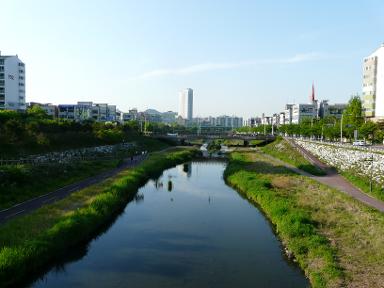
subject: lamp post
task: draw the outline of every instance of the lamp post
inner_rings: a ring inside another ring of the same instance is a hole
[[[370,169],[370,191],[372,194],[373,186],[373,171],[374,157],[372,152],[370,153],[372,153],[370,157],[364,160],[364,161],[371,162]]]
[[[344,117],[343,113],[341,116],[340,127],[340,144],[342,144],[343,130],[342,132],[343,128],[342,130],[343,124],[343,115]]]

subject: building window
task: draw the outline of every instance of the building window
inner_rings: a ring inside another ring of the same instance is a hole
[[[0,66],[0,71],[4,71],[4,66]]]
[[[0,65],[4,65],[4,59],[0,59]]]

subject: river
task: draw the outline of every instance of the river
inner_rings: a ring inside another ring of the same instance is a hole
[[[265,216],[254,206],[225,184],[222,176],[226,165],[224,162],[207,161],[187,163],[165,171],[159,179],[149,181],[138,192],[134,200],[127,205],[124,211],[111,226],[84,247],[72,252],[64,264],[55,265],[43,276],[32,284],[33,287],[200,287],[309,287],[308,281],[296,264],[286,259],[281,246]]]

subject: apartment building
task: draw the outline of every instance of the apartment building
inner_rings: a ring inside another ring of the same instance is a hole
[[[25,64],[19,59],[17,55],[13,56],[2,55],[0,54],[0,110],[8,109],[6,110],[25,111],[26,109],[25,88]]]
[[[373,120],[384,120],[384,44],[382,44],[377,50],[363,60],[363,85],[362,90],[363,102],[363,106],[365,117],[370,118]]]
[[[105,103],[81,102],[76,103],[78,104],[62,104],[58,105],[58,117],[61,119],[71,120],[76,121],[93,120],[98,122],[117,121],[117,112],[116,105],[109,105]]]

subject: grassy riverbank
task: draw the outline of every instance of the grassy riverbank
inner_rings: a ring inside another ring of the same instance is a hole
[[[294,255],[300,266],[305,272],[314,287],[380,287],[384,280],[384,244],[381,237],[384,232],[384,215],[371,209],[359,202],[340,192],[318,183],[309,178],[295,174],[257,152],[234,152],[225,173],[227,182],[245,194],[247,198],[258,204],[275,226],[276,232],[284,244]]]
[[[292,165],[313,175],[321,176],[325,175],[325,172],[311,163],[298,151],[290,145],[287,141],[280,137],[278,137],[275,141],[261,148],[263,152],[268,154],[279,159]]]
[[[29,215],[20,217],[0,226],[0,286],[14,285],[26,276],[40,271],[48,263],[63,255],[73,246],[88,240],[104,225],[118,213],[134,195],[139,187],[149,178],[159,176],[163,170],[190,159],[197,154],[196,150],[180,150],[174,149],[167,152],[154,153],[146,160],[136,168],[125,170],[116,176],[101,183],[72,194],[63,200],[51,205],[46,206]]]

